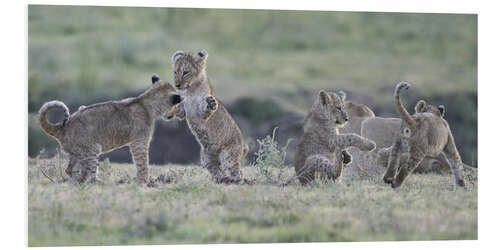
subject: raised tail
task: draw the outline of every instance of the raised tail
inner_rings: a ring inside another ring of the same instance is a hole
[[[398,112],[400,114],[402,121],[411,126],[416,122],[413,118],[408,112],[403,105],[401,101],[400,94],[401,89],[409,89],[410,85],[409,83],[405,82],[401,82],[396,85],[396,87],[394,93],[395,104]]]
[[[40,108],[39,113],[39,124],[43,131],[52,136],[57,138],[59,135],[61,130],[66,124],[69,118],[70,112],[69,114],[69,110],[67,107],[63,102],[59,101],[51,101],[46,103]],[[58,107],[64,109],[64,118],[62,122],[61,123],[53,124],[48,121],[47,117],[48,111],[52,108]]]

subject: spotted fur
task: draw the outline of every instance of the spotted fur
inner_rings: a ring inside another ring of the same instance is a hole
[[[374,150],[376,146],[373,142],[353,133],[343,134],[339,134],[339,128],[345,126],[349,119],[345,110],[343,98],[334,92],[328,92],[321,90],[318,94],[315,102],[305,120],[304,127],[304,133],[297,147],[295,157],[295,167],[296,175],[286,182],[285,185],[298,178],[302,185],[306,185],[315,178],[315,173],[319,172],[322,179],[336,180],[341,176],[343,167],[351,161],[351,157],[345,150],[350,147],[356,147],[364,151],[369,151]]]
[[[70,155],[70,160],[65,172],[83,184],[88,178],[92,182],[98,181],[98,156],[124,146],[129,146],[137,169],[137,179],[139,183],[145,183],[148,178],[148,152],[155,119],[169,113],[173,113],[180,100],[175,90],[169,83],[158,80],[147,90],[139,96],[117,101],[110,101],[81,107],[69,117],[69,111],[63,103],[58,101],[52,101],[43,105],[39,112],[39,120],[41,129],[58,141],[62,149]],[[47,112],[54,107],[62,107],[68,116],[67,123],[61,122],[54,125],[47,120]]]
[[[243,138],[241,131],[227,110],[215,96],[213,88],[206,74],[206,61],[209,54],[204,50],[195,54],[178,51],[172,55],[172,61],[175,83],[175,87],[181,92],[184,99],[183,103],[176,109],[175,116],[179,119],[186,119],[190,129],[195,136],[201,147],[201,160],[202,166],[208,170],[216,183],[239,183],[242,179],[242,175],[240,167],[240,161],[248,153],[248,147]]]

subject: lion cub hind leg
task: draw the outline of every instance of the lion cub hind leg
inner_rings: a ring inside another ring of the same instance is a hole
[[[91,156],[83,158],[80,162],[81,164],[80,175],[78,178],[78,182],[82,184],[83,183],[87,181],[88,178],[89,183],[94,183],[98,182],[97,176],[98,174],[98,155],[94,155],[96,156]]]
[[[454,175],[456,184],[463,187],[465,186],[464,171],[463,164],[460,156],[457,149],[456,148],[454,141],[450,140],[443,150],[443,152],[445,156],[449,162],[449,167],[451,168]]]
[[[130,144],[130,150],[137,170],[136,179],[138,183],[143,184],[147,182],[148,180],[148,166],[149,158],[148,148],[149,142],[147,141],[135,141]]]
[[[424,159],[425,155],[419,151],[415,150],[412,150],[409,157],[408,161],[403,161],[400,169],[396,177],[392,182],[391,186],[392,188],[396,188],[400,186],[409,174],[413,172],[423,159]]]
[[[97,176],[98,174],[98,158],[101,153],[101,145],[93,145],[88,147],[83,147],[78,150],[80,155],[77,160],[80,164],[79,175],[77,179],[78,183],[83,183],[89,179],[89,182],[92,183],[98,182]],[[74,173],[76,171],[71,171]]]
[[[70,177],[76,177],[78,174],[78,168],[75,168],[75,166],[78,162],[78,160],[76,156],[70,155],[69,160],[69,162],[66,169],[65,168],[65,173]]]
[[[230,183],[238,183],[240,182],[242,178],[242,174],[240,168],[241,150],[223,150],[219,156],[219,160],[221,163],[223,170],[229,172],[230,175],[225,182]]]
[[[399,165],[401,154],[402,147],[402,143],[401,139],[396,139],[395,143],[390,147],[391,149],[389,157],[389,160],[387,164],[386,171],[383,177],[383,181],[388,184],[391,184],[393,181],[397,171],[397,169]]]
[[[225,174],[217,157],[211,155],[206,152],[202,148],[201,153],[201,161],[202,167],[207,169],[211,175],[213,180],[217,183],[222,183],[226,180],[225,177],[227,178]]]
[[[383,168],[387,168],[392,149],[392,145],[391,147],[384,148],[379,150],[377,154],[377,166]]]
[[[310,156],[306,159],[304,166],[304,171],[301,171],[300,175],[311,176],[313,179],[315,172],[319,172],[322,180],[335,180],[341,175],[343,166],[342,161],[342,150],[339,149],[335,151],[336,164],[332,163],[328,158],[324,156],[319,154]]]

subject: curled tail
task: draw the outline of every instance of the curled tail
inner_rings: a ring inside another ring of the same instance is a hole
[[[59,101],[51,101],[46,103],[40,108],[39,113],[39,124],[43,131],[52,136],[57,138],[60,133],[61,129],[65,126],[69,118],[69,110],[65,104],[63,102]],[[49,110],[54,107],[58,107],[63,109],[64,111],[64,118],[62,122],[62,123],[53,124],[48,121],[47,116]]]
[[[409,89],[410,85],[409,83],[405,82],[401,82],[399,83],[398,83],[395,89],[394,94],[395,104],[398,111],[400,115],[402,120],[407,124],[412,126],[415,122],[415,121],[408,112],[403,105],[401,101],[400,94],[401,89]]]

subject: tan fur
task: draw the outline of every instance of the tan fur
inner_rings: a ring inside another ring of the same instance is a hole
[[[180,119],[186,119],[189,126],[192,132],[195,136],[201,147],[201,163],[211,174],[214,180],[218,183],[238,183],[242,180],[240,165],[240,161],[248,153],[248,147],[244,141],[240,130],[229,113],[221,103],[215,96],[212,86],[206,74],[206,61],[208,54],[204,50],[195,54],[178,51],[173,54],[172,59],[174,74],[176,88],[180,91],[184,99],[183,103],[176,109],[176,117]],[[229,171],[229,175],[225,172]]]
[[[344,166],[349,164],[351,156],[345,151],[348,147],[356,147],[362,150],[367,151],[375,149],[375,145],[373,142],[353,133],[343,134],[339,134],[339,128],[343,127],[348,122],[349,118],[345,110],[344,100],[335,93],[321,90],[318,95],[310,111],[305,120],[304,129],[304,133],[297,147],[295,157],[295,166],[296,176],[287,181],[287,184],[298,178],[303,185],[308,183],[315,178],[315,173],[319,172],[322,179],[326,179],[335,180],[340,177]]]
[[[343,91],[339,91],[339,96],[344,100],[345,104],[345,109],[349,118],[349,122],[343,127],[338,129],[341,134],[349,133],[353,133],[361,136],[361,125],[363,121],[367,119],[375,116],[374,112],[366,105],[350,101],[346,101],[346,95]],[[366,166],[369,159],[367,157],[371,156],[372,152],[361,152],[358,148],[352,147],[347,150],[352,156],[352,161],[349,165],[352,169],[349,170],[355,173],[360,170],[365,171]],[[378,149],[378,143],[377,146]]]
[[[398,133],[399,129],[401,126],[401,118],[392,118],[372,117],[363,121],[361,125],[361,136],[365,137],[374,141],[377,145],[377,149],[370,153],[375,155],[377,159],[377,165],[382,168],[386,168],[388,161],[390,149],[385,149],[392,145],[394,138]],[[426,156],[413,172],[420,173],[432,172],[447,173],[451,171],[447,165],[440,163],[437,159]],[[415,113],[431,112],[439,116],[444,116],[444,107],[438,108],[432,105],[428,104],[425,101],[421,100],[415,105]]]
[[[89,176],[91,182],[97,181],[99,155],[119,148],[128,145],[137,168],[137,179],[141,184],[148,180],[148,155],[149,145],[153,130],[155,118],[162,116],[170,116],[180,99],[173,87],[168,82],[156,82],[146,91],[137,97],[129,98],[119,101],[110,101],[81,107],[69,117],[69,110],[61,101],[52,101],[44,104],[39,111],[39,122],[42,129],[58,141],[62,149],[70,155],[70,161],[66,170],[67,174],[75,178],[81,183],[86,181]],[[59,107],[64,109],[67,119],[63,122],[52,124],[47,119],[47,114],[50,108]],[[80,168],[75,167],[79,164]]]
[[[399,187],[405,179],[418,165],[426,156],[438,158],[441,162],[445,162],[453,171],[457,185],[461,186],[465,186],[464,171],[461,159],[455,144],[454,139],[448,124],[441,115],[435,112],[421,112],[410,115],[401,103],[400,94],[401,89],[408,89],[411,85],[402,81],[396,86],[394,94],[395,104],[397,109],[400,114],[402,121],[401,125],[390,149],[390,154],[387,168],[383,178],[384,182],[390,183],[393,188]],[[403,159],[403,152],[408,152],[408,159]],[[399,164],[399,171],[396,176],[398,169]]]

